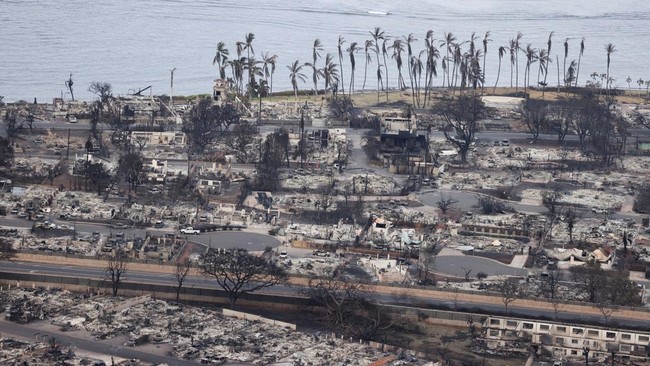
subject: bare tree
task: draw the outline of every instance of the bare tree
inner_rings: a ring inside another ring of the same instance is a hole
[[[107,103],[113,97],[112,92],[112,87],[110,83],[106,82],[102,82],[94,81],[90,85],[88,90],[99,98],[102,103]]]
[[[429,279],[430,271],[434,268],[435,264],[436,256],[437,242],[434,243],[423,248],[419,250],[419,255],[420,267],[419,265],[420,274],[419,278],[421,282],[420,283],[424,285],[435,283]]]
[[[473,269],[469,268],[462,267],[463,273],[464,271],[464,276],[465,280],[469,282],[470,281],[470,277],[472,270]]]
[[[527,99],[517,108],[517,112],[526,125],[533,138],[533,142],[537,142],[540,134],[548,129],[549,121],[548,115],[549,111],[549,106],[547,102],[534,99]]]
[[[254,156],[254,151],[256,150],[255,145],[260,143],[259,137],[259,129],[255,126],[246,120],[242,120],[234,126],[232,132],[227,135],[225,142],[228,147],[236,151],[238,163],[249,163]]]
[[[498,284],[497,283],[497,288],[505,307],[506,315],[508,314],[509,310],[508,308],[510,304],[520,298],[521,296],[518,279],[510,277],[508,278],[502,278]]]
[[[554,320],[557,320],[559,312],[563,310],[564,308],[564,303],[559,299],[557,298],[556,298],[549,299],[554,311]]]
[[[186,278],[190,272],[191,268],[192,268],[192,264],[188,257],[180,260],[175,263],[174,270],[172,277],[175,283],[174,287],[176,292],[176,302],[179,302],[180,294],[181,291]]]
[[[489,215],[490,214],[502,214],[506,212],[508,208],[504,202],[495,198],[491,196],[485,195],[477,195],[477,200],[483,214]]]
[[[557,291],[559,284],[563,279],[563,272],[558,270],[548,271],[548,275],[543,279],[541,287],[543,292],[547,298],[556,299]]]
[[[436,203],[436,205],[440,210],[443,216],[446,216],[447,212],[455,208],[455,207],[458,202],[458,200],[456,200],[448,196],[445,196],[441,194],[439,199]]]
[[[6,167],[11,166],[14,158],[14,149],[9,138],[5,138],[0,136],[0,166]]]
[[[605,272],[600,266],[600,263],[593,261],[589,261],[581,266],[575,266],[570,269],[573,279],[577,284],[577,289],[579,290],[588,296],[588,301],[593,303],[602,298],[602,293],[605,289],[607,280]]]
[[[479,121],[484,119],[489,115],[489,110],[485,105],[478,94],[463,94],[459,96],[450,98],[448,97],[442,98],[433,108],[433,113],[442,119],[446,125],[443,131],[447,141],[456,147],[463,162],[467,162],[467,156],[476,133],[479,127]]]
[[[288,277],[286,271],[275,263],[263,257],[254,255],[243,249],[231,249],[221,253],[210,249],[201,256],[201,263],[199,267],[204,276],[209,277],[214,277],[221,288],[227,293],[229,301],[230,307],[234,308],[235,303],[243,294],[257,291],[261,289],[271,287],[286,282]]]
[[[352,336],[359,337],[366,340],[370,340],[380,332],[390,328],[393,324],[378,306],[369,301],[370,292],[366,286],[356,281],[348,281],[340,275],[340,271],[337,267],[331,275],[321,278],[311,277],[305,294],[319,306],[326,320]]]
[[[6,260],[11,258],[15,256],[16,251],[13,247],[13,243],[10,239],[6,238],[0,238],[0,260]]]
[[[115,249],[112,254],[108,256],[106,260],[105,277],[111,282],[112,288],[112,292],[113,296],[117,296],[118,292],[120,286],[124,276],[128,269],[128,260],[126,252],[120,249]]]
[[[567,230],[569,234],[569,243],[573,243],[573,235],[574,229],[579,217],[575,210],[576,209],[569,209],[564,213],[565,220],[564,220],[567,226]]]
[[[607,302],[600,302],[596,304],[596,306],[604,317],[605,323],[607,326],[610,317],[616,312],[619,310],[618,307]]]

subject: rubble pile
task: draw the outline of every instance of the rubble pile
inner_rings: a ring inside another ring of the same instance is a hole
[[[53,324],[68,330],[81,329],[89,332],[99,340],[127,334],[130,339],[126,345],[135,346],[146,343],[170,343],[173,348],[173,355],[180,358],[207,362],[236,361],[262,365],[281,363],[323,365],[333,364],[366,365],[387,355],[372,348],[329,335],[300,333],[257,321],[248,321],[225,317],[213,310],[169,304],[163,301],[150,300],[116,313],[106,312],[119,303],[120,298],[97,297],[87,298],[64,291],[36,289],[16,289],[0,293],[3,303],[10,302],[10,320],[18,321],[50,318]],[[29,309],[29,317],[24,310],[19,317],[16,308]]]
[[[308,169],[298,169],[291,173],[286,173],[282,175],[282,187],[286,190],[304,190],[305,188],[324,187],[328,186],[334,183],[334,189],[350,192],[353,200],[355,195],[351,192],[363,193],[366,192],[366,185],[368,194],[377,195],[394,195],[399,194],[400,190],[399,186],[393,178],[375,174],[353,175],[338,175],[334,178],[331,173],[328,175],[326,170]]]

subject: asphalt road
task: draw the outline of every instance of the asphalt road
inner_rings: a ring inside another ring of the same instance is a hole
[[[180,235],[184,238],[192,242],[198,243],[213,248],[242,248],[252,251],[259,251],[263,250],[267,247],[276,247],[281,244],[279,240],[272,236],[258,233],[242,231],[216,231],[214,232],[208,232],[197,235]],[[143,237],[148,233],[154,235],[161,236],[174,231],[170,230],[150,229],[114,229],[102,224],[94,224],[77,222],[73,220],[66,221],[50,218],[49,221],[59,224],[65,224],[73,226],[79,234],[88,236],[93,232],[98,232],[103,235],[115,234],[122,231],[126,237]],[[32,227],[33,222],[13,216],[0,217],[0,226],[28,229]]]
[[[2,270],[11,272],[44,274],[103,279],[105,271],[101,268],[95,268],[62,266],[50,264],[23,262],[0,262]],[[452,308],[456,305],[472,309],[476,312],[504,312],[504,306],[487,303],[460,303],[456,304],[452,301],[423,296],[406,296],[402,294],[395,295],[374,295],[374,299],[379,302],[421,307],[440,306],[446,306]],[[173,285],[172,275],[167,276],[156,273],[129,271],[126,275],[125,281],[140,283],[166,284]],[[533,309],[518,307],[516,301],[509,306],[509,311],[512,316],[537,317],[544,316],[551,319],[555,316],[552,310]],[[560,311],[557,318],[568,322],[585,321],[593,322],[602,321],[602,317],[586,315],[582,313],[575,313]],[[186,279],[184,286],[196,287],[219,288],[215,281],[205,277],[191,277]],[[260,291],[262,293],[281,295],[300,295],[301,287],[281,286],[277,286]],[[650,330],[650,318],[633,320],[629,319],[619,318],[614,315],[609,321],[624,326],[643,326]]]
[[[75,336],[75,332],[67,332],[65,333],[45,330],[36,323],[32,325],[26,324],[16,324],[0,318],[0,332],[4,336],[12,336],[30,340],[46,337],[49,338],[54,337],[62,345],[101,354],[129,359],[137,358],[142,361],[157,364],[163,363],[172,366],[197,366],[197,362],[176,359],[171,357],[141,351],[135,348],[115,345],[107,341],[103,341],[79,337]]]
[[[465,269],[471,270],[471,278],[475,278],[479,272],[483,272],[490,276],[506,275],[511,276],[527,276],[528,269],[517,268],[508,266],[497,261],[475,256],[437,256],[435,262],[435,272],[456,276],[461,278],[465,276]]]

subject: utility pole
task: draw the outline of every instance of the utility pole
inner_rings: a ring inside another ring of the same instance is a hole
[[[67,161],[69,160],[69,156],[70,142],[70,127],[68,130],[67,143],[66,160]]]
[[[170,70],[171,77],[170,84],[170,100],[169,105],[170,103],[170,109],[174,108],[173,107],[173,92],[174,74],[176,68],[174,68]]]

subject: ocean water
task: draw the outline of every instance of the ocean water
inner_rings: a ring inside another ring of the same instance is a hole
[[[286,66],[296,60],[311,61],[311,46],[316,38],[321,40],[327,53],[337,54],[336,46],[339,35],[363,45],[373,27],[379,27],[392,37],[413,33],[417,39],[413,51],[420,52],[426,31],[433,30],[436,39],[442,39],[444,32],[451,32],[460,40],[468,40],[473,31],[478,34],[477,47],[482,48],[483,33],[491,31],[486,64],[486,85],[492,86],[496,78],[498,61],[497,50],[519,32],[523,32],[522,47],[530,43],[535,48],[545,48],[549,32],[554,31],[549,78],[549,86],[558,83],[555,55],[559,53],[560,69],[564,56],[563,42],[568,37],[569,53],[567,64],[578,57],[580,39],[585,36],[585,48],[578,82],[583,84],[592,72],[605,73],[607,60],[604,44],[613,43],[617,50],[611,57],[611,75],[616,86],[626,88],[628,75],[632,80],[631,88],[637,88],[636,79],[650,79],[650,3],[646,0],[578,0],[571,2],[563,0],[410,0],[406,1],[310,0],[277,1],[267,0],[236,1],[232,0],[64,0],[0,0],[0,93],[6,101],[29,100],[49,101],[65,92],[65,80],[72,74],[76,99],[93,99],[88,87],[93,80],[111,82],[115,94],[126,94],[150,85],[154,94],[169,94],[170,69],[175,68],[174,95],[208,93],[219,70],[212,63],[217,42],[224,41],[234,56],[235,42],[243,40],[246,33],[255,33],[253,49],[258,59],[263,51],[278,56],[277,68],[273,79],[274,91],[291,89]],[[356,55],[356,88],[360,89],[363,81],[364,54]],[[507,56],[503,59],[500,86],[510,84],[510,65]],[[369,66],[367,89],[375,88],[375,62]],[[397,75],[394,62],[389,61],[389,86],[395,87]],[[349,84],[350,68],[348,57],[344,55],[343,71],[346,85]],[[298,85],[302,89],[312,89],[310,70],[305,69],[307,83]],[[523,79],[525,56],[519,54],[520,85]],[[533,64],[531,78],[535,81],[537,67]]]

